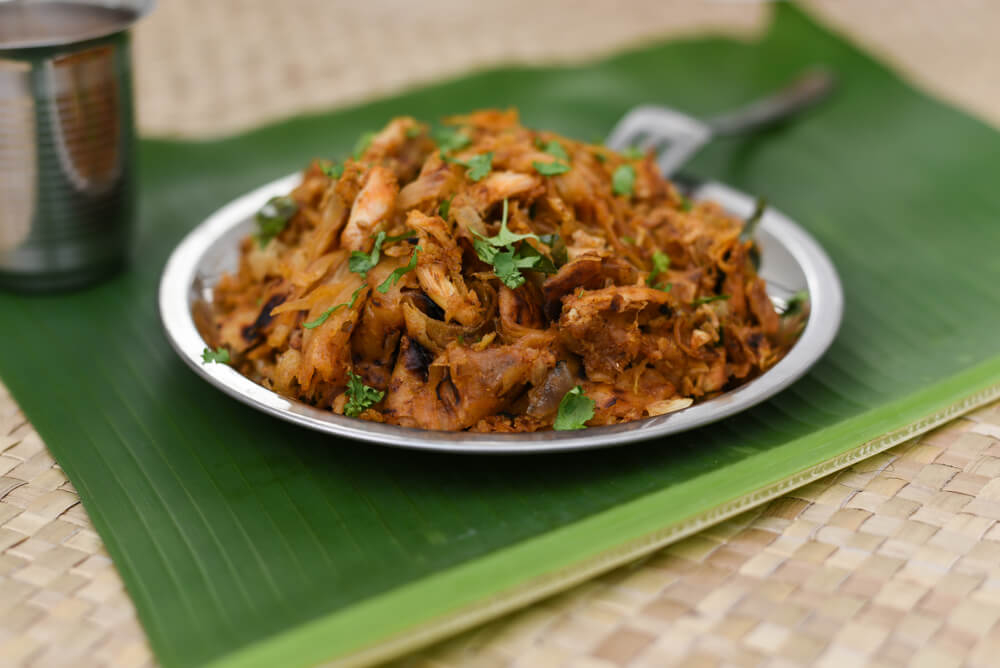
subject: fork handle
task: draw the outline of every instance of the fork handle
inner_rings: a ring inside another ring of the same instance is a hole
[[[776,123],[813,105],[825,98],[834,89],[835,77],[828,69],[812,69],[801,75],[785,87],[773,94],[730,112],[718,115],[705,121],[715,136],[727,136],[745,133]]]

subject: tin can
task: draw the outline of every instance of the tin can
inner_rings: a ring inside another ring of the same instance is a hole
[[[129,27],[152,8],[152,0],[113,3],[0,0],[0,287],[35,292],[77,288],[110,275],[124,265],[135,212],[135,145]]]

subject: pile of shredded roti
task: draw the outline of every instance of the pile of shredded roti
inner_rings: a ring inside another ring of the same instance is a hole
[[[486,110],[448,119],[436,130],[407,116],[394,119],[382,131],[363,137],[353,157],[341,163],[314,161],[291,194],[270,201],[257,216],[258,232],[242,241],[239,269],[215,285],[213,302],[196,313],[204,337],[242,373],[267,388],[322,409],[379,422],[425,429],[515,432],[607,425],[673,412],[746,383],[779,362],[802,329],[804,311],[778,313],[756,268],[759,256],[750,222],[736,218],[711,201],[691,202],[658,173],[653,154],[622,153],[520,125],[516,111]]]

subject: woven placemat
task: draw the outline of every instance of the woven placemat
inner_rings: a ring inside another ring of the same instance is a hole
[[[400,662],[420,666],[672,665],[756,664],[769,657],[778,662],[845,666],[872,659],[886,665],[987,665],[1000,647],[1000,531],[1000,404],[993,404],[930,434],[668,548],[657,555]],[[267,0],[165,0],[137,32],[136,55],[139,119],[143,132],[176,136],[207,136],[231,132],[295,113],[366,99],[424,81],[500,62],[549,62],[599,55],[637,41],[710,29],[748,36],[764,25],[764,9],[750,3],[638,1],[626,8],[603,2],[543,3],[514,0],[491,7],[449,0],[422,3],[419,16],[402,14],[394,2],[374,0],[351,7],[319,0],[274,3]],[[68,481],[0,384],[0,665],[147,665],[154,661],[120,580]],[[962,9],[928,0],[897,7],[892,0],[809,1],[820,15],[902,69],[915,83],[1000,124],[1000,44],[985,27],[1000,24],[1000,4],[966,0]],[[482,30],[483,25],[506,25],[504,32]]]

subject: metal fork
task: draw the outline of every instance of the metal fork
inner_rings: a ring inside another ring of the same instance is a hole
[[[627,113],[614,127],[605,143],[607,147],[617,151],[635,148],[645,151],[652,149],[658,153],[657,162],[663,176],[669,176],[713,138],[748,133],[779,122],[815,104],[825,98],[834,87],[835,79],[832,73],[824,69],[812,69],[800,75],[788,85],[769,96],[732,111],[701,120],[670,108],[648,105],[638,106]]]

